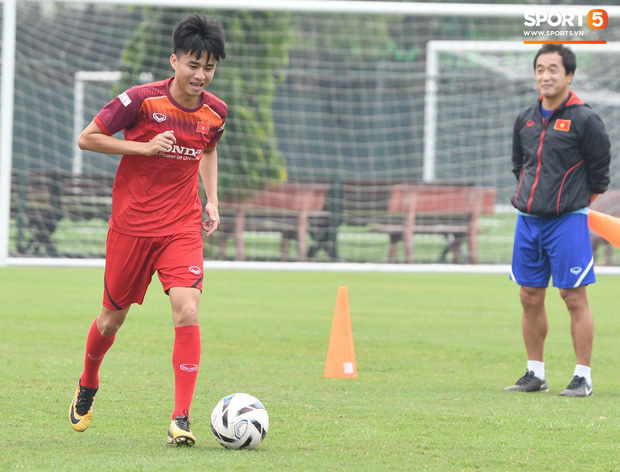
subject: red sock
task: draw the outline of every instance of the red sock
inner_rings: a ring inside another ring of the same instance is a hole
[[[114,342],[116,334],[108,337],[103,337],[100,333],[97,327],[97,317],[91,326],[87,337],[86,348],[86,352],[84,364],[84,370],[80,380],[80,384],[85,387],[92,388],[97,388],[99,385],[99,368],[106,353]]]
[[[201,353],[201,342],[200,329],[198,325],[184,326],[175,328],[175,337],[172,360],[175,378],[175,404],[172,419],[179,415],[188,416],[195,388],[200,361]]]

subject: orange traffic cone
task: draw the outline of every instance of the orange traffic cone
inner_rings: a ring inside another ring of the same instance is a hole
[[[325,367],[324,376],[330,378],[357,378],[357,370],[349,307],[347,289],[346,287],[339,287],[333,320],[326,361]]]
[[[589,209],[589,214],[588,221],[590,229],[594,231],[604,239],[616,247],[620,249],[620,218],[605,214],[595,210]]]

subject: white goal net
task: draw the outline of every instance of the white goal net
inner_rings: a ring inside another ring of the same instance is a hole
[[[515,215],[507,210],[515,184],[510,158],[513,121],[519,109],[536,100],[532,61],[537,46],[524,46],[522,7],[498,5],[496,10],[472,5],[411,4],[395,2],[257,2],[161,1],[9,1],[15,8],[15,22],[5,0],[3,4],[3,54],[10,45],[8,28],[15,28],[14,68],[2,61],[3,91],[11,90],[13,110],[9,132],[3,112],[3,129],[2,182],[12,184],[0,194],[0,203],[8,224],[0,231],[3,261],[103,260],[114,174],[120,158],[79,151],[75,138],[102,106],[129,86],[170,76],[171,33],[176,23],[195,10],[219,20],[227,35],[227,58],[220,64],[209,90],[229,104],[226,132],[219,144],[222,225],[216,236],[204,239],[207,260],[440,263],[509,264]],[[572,87],[603,117],[612,140],[614,155],[620,150],[620,67],[617,60],[620,29],[611,23],[596,36],[607,40],[607,45],[575,46],[579,68]],[[415,225],[407,227],[411,195],[416,195]],[[9,102],[3,94],[0,106],[8,110]],[[620,177],[613,174],[611,184],[617,188]]]

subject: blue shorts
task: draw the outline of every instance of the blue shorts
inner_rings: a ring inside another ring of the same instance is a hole
[[[568,213],[558,217],[546,218],[519,214],[516,227],[510,278],[521,286],[532,287],[547,287],[552,275],[554,287],[565,289],[586,285],[596,282],[593,267],[593,257],[587,213]]]

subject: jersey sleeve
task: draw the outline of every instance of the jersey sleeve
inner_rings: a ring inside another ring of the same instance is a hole
[[[211,148],[215,147],[222,135],[224,130],[225,124],[225,117],[220,127],[215,133],[208,143],[207,148]]]
[[[206,147],[207,149],[214,148],[217,144],[221,137],[224,131],[225,126],[227,117],[227,107],[226,103],[218,99],[211,95],[207,96],[207,104],[209,107],[215,114],[219,118],[219,122],[215,131],[210,134],[208,143]]]
[[[135,126],[140,108],[140,98],[137,87],[133,87],[113,99],[95,116],[94,120],[103,132],[109,135],[113,135],[122,130]]]

